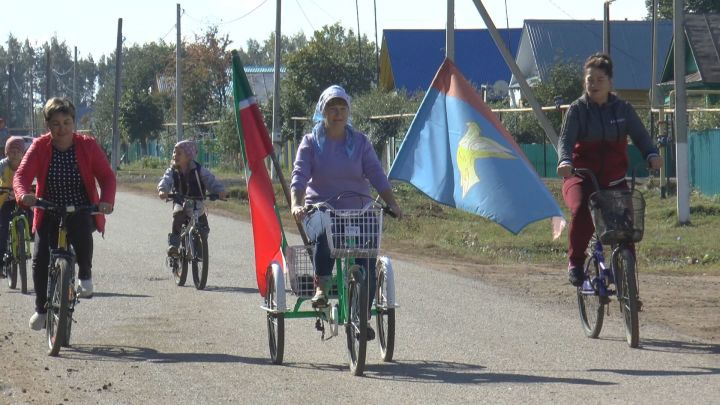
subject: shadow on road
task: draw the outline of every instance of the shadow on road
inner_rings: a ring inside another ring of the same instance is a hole
[[[203,291],[216,292],[235,292],[247,294],[259,294],[258,289],[256,288],[240,287],[218,286],[206,286]]]
[[[610,369],[589,369],[588,372],[597,372],[614,373],[622,375],[646,377],[661,377],[666,376],[666,377],[689,376],[707,376],[720,374],[720,368],[713,368],[695,367],[687,370],[632,370]]]
[[[69,359],[82,360],[132,362],[173,363],[233,363],[256,364],[270,364],[270,358],[256,358],[232,355],[220,353],[165,353],[149,348],[138,347],[104,346],[74,345],[62,352],[62,356]]]
[[[486,383],[520,383],[524,384],[537,383],[560,383],[597,386],[610,385],[615,385],[615,383],[581,378],[563,378],[511,373],[489,373],[483,372],[485,367],[473,364],[437,361],[399,361],[395,362],[367,365],[364,376],[370,378],[406,382],[429,383],[479,384]],[[338,364],[287,363],[285,366],[326,371],[346,371],[349,366]]]
[[[640,347],[645,350],[675,353],[694,354],[720,354],[720,345],[708,343],[696,342],[689,342],[669,340],[649,339],[640,339]]]
[[[93,294],[93,298],[115,298],[119,297],[126,298],[148,298],[153,297],[149,295],[137,294],[114,293],[110,292],[94,292]]]

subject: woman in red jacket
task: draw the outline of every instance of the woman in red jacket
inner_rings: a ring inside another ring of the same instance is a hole
[[[43,112],[49,132],[35,140],[28,150],[16,172],[13,183],[15,195],[19,202],[26,206],[33,206],[39,197],[62,206],[97,204],[101,214],[110,214],[113,209],[116,187],[115,176],[103,151],[92,137],[74,133],[75,107],[69,99],[55,97],[46,102]],[[39,330],[44,327],[46,315],[47,285],[50,249],[56,246],[58,219],[51,215],[44,215],[44,211],[36,209],[33,226],[35,239],[32,263],[34,284],[36,296],[35,312],[30,319],[30,329]],[[87,212],[72,215],[68,221],[68,238],[75,251],[79,270],[79,281],[78,292],[81,297],[90,298],[93,290],[91,274],[94,230],[104,233],[105,219],[103,215],[92,215]],[[36,195],[31,192],[33,179],[37,179]],[[100,187],[100,195],[96,187],[96,180]]]

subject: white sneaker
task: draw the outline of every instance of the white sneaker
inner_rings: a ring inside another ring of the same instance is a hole
[[[92,281],[93,280],[90,279],[86,280],[79,280],[79,282],[77,288],[77,292],[79,297],[82,298],[92,298],[93,294],[93,286]]]
[[[46,318],[47,314],[45,313],[39,314],[41,313],[35,312],[31,317],[29,321],[29,325],[32,330],[40,330],[45,328],[46,326]]]

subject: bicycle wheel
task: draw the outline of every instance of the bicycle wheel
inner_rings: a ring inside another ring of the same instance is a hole
[[[269,344],[270,356],[273,364],[282,364],[284,353],[284,313],[280,312],[276,312],[279,308],[277,300],[278,296],[278,290],[272,269],[268,269],[266,273],[266,280],[267,290],[265,298],[265,307],[273,311],[267,311],[268,340]]]
[[[348,352],[350,359],[350,370],[353,375],[358,376],[363,375],[366,357],[367,339],[368,308],[368,283],[367,279],[364,275],[364,269],[359,267],[350,270],[347,295],[347,310],[348,318],[346,324],[346,331]]]
[[[58,258],[50,272],[49,283],[48,310],[46,324],[47,340],[49,349],[48,354],[51,356],[57,356],[62,345],[67,345],[67,327],[70,321],[70,303],[74,298],[74,290],[71,282],[73,270],[69,261],[63,258]]]
[[[189,257],[189,252],[187,248],[187,237],[183,237],[181,240],[181,244],[179,248],[179,257],[177,258],[173,267],[173,274],[175,282],[177,286],[184,286],[187,277]],[[184,227],[181,234],[185,233]]]
[[[194,251],[192,257],[192,269],[193,281],[196,289],[201,290],[205,288],[207,280],[209,264],[209,256],[207,235],[200,232],[193,233],[192,240]]]
[[[592,282],[592,291],[585,288],[588,284],[586,281],[585,285],[577,287],[577,300],[580,319],[583,330],[587,337],[594,338],[598,337],[603,325],[604,315],[604,305],[598,293],[597,286]],[[592,255],[586,260],[585,267],[585,274],[586,280],[593,280],[599,277],[600,268],[596,258]]]
[[[638,347],[639,343],[639,310],[638,287],[636,277],[635,256],[628,248],[621,248],[614,257],[615,262],[616,276],[620,281],[618,284],[618,299],[624,319],[627,344],[632,348]]]
[[[17,276],[19,277],[22,294],[27,294],[27,260],[25,227],[24,223],[20,223],[16,232],[17,238],[17,250],[14,255],[14,261],[17,265]]]
[[[7,261],[4,257],[2,258],[3,262],[3,267],[2,271],[4,272],[10,289],[16,289],[17,285],[17,265],[15,261],[12,256],[12,245],[11,236],[9,236],[7,243],[6,251]],[[12,235],[12,232],[9,233]]]
[[[386,362],[392,361],[394,352],[395,336],[394,280],[392,267],[388,258],[383,257],[377,260],[377,284],[375,302],[377,314],[376,315],[377,335],[380,346],[382,360]]]

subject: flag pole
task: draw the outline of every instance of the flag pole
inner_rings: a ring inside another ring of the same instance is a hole
[[[289,188],[285,179],[284,174],[278,160],[277,156],[274,152],[270,154],[271,160],[279,181],[282,187],[288,205],[292,211],[291,197]],[[293,215],[291,215],[298,229],[300,235],[304,244],[304,245],[308,245],[309,241],[302,225]]]

